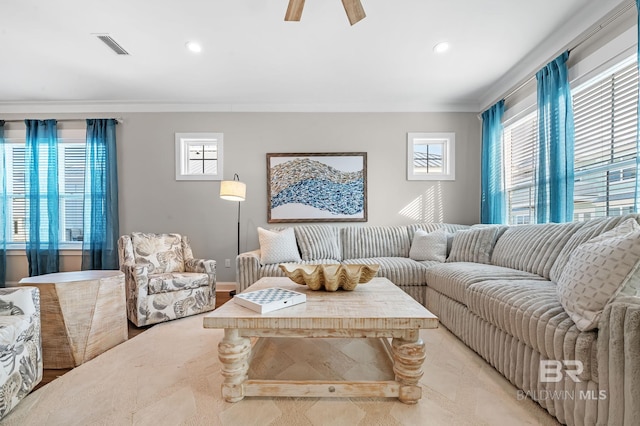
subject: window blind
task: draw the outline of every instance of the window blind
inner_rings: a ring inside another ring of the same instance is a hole
[[[505,187],[507,194],[508,224],[526,224],[533,223],[535,219],[535,168],[537,160],[537,141],[538,137],[537,112],[533,112],[504,128],[503,135],[503,142],[505,150]]]
[[[62,174],[64,178],[60,180],[62,188],[60,192],[61,200],[61,212],[60,216],[64,231],[64,234],[61,240],[66,242],[83,241],[83,208],[84,186],[85,164],[85,146],[82,144],[70,144],[62,144]]]
[[[9,204],[9,215],[11,227],[11,232],[7,235],[11,235],[11,241],[16,242],[26,242],[26,223],[27,211],[26,190],[25,149],[24,144],[17,146],[6,144],[8,150],[7,163],[11,169],[8,188]]]
[[[578,88],[573,93],[575,132],[575,167],[574,220],[586,220],[596,217],[615,216],[629,213],[633,210],[636,167],[635,165],[636,149],[638,82],[637,65],[633,62],[624,67],[601,77]]]

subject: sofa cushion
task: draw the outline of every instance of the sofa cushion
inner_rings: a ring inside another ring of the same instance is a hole
[[[352,226],[341,228],[342,256],[343,259],[357,259],[379,257],[401,257],[408,258],[411,244],[407,227],[401,226],[369,227],[371,226],[363,227]]]
[[[595,378],[597,367],[596,359],[597,353],[597,333],[593,331],[583,332],[578,329],[558,300],[555,283],[547,280],[501,280],[484,281],[472,284],[468,288],[468,306],[469,310],[506,333],[518,339],[541,354],[541,358],[555,360],[580,360],[585,368],[579,379],[586,381]]]
[[[276,264],[286,262],[298,262],[302,260],[299,253],[293,228],[286,228],[280,231],[268,230],[258,226],[258,235],[260,248],[261,264]]]
[[[630,218],[615,228],[598,236],[579,246],[574,250],[558,282],[558,293],[560,301],[580,330],[585,331],[597,328],[599,319],[606,305],[626,287],[632,288],[631,295],[636,295],[640,287],[640,275],[638,271],[640,264],[640,227],[634,218]]]
[[[454,234],[450,252],[446,262],[471,262],[489,264],[496,242],[506,227],[493,225],[472,227],[471,229],[458,231]]]
[[[184,271],[184,259],[182,249],[181,235],[173,233],[165,234],[154,234],[150,233],[132,232],[131,238],[136,264],[148,264],[149,272],[158,274]]]
[[[548,279],[550,271],[560,252],[569,239],[584,223],[578,222],[557,224],[555,223],[545,224],[514,226],[508,228],[502,235],[496,243],[491,260],[492,264],[534,273]]]
[[[465,305],[467,304],[467,288],[474,283],[491,279],[532,280],[544,280],[537,275],[522,271],[491,265],[466,262],[456,262],[452,263],[438,264],[431,267],[426,271],[426,281],[428,286],[456,301]]]
[[[321,259],[328,259],[341,260],[342,257],[339,239],[339,231],[337,227],[324,225],[312,225],[308,226],[298,226],[294,228],[295,234],[302,260],[311,261]]]
[[[377,276],[387,278],[395,284],[399,286],[417,286],[425,284],[425,273],[430,265],[434,265],[439,263],[432,261],[418,262],[408,258],[392,257],[376,257],[372,258],[350,259],[342,261],[346,264],[380,264]]]
[[[260,278],[267,277],[285,277],[284,273],[279,266],[279,264],[264,264],[260,269]],[[316,265],[317,264],[339,264],[340,262],[333,259],[319,259],[311,261],[304,261],[296,262],[295,263],[302,264]],[[293,263],[295,262],[281,262],[282,263]]]
[[[181,273],[149,274],[148,294],[156,294],[170,292],[180,290],[197,288],[203,286],[207,286],[209,283],[209,279],[207,273],[188,273],[185,272]]]
[[[447,255],[447,246],[448,236],[446,230],[441,229],[431,232],[427,232],[419,229],[415,232],[410,249],[409,256],[412,260],[422,261],[433,260],[431,261],[445,262]]]
[[[580,245],[599,235],[612,229],[628,219],[633,217],[637,221],[640,215],[636,214],[629,214],[629,215],[606,218],[600,218],[587,221],[574,233],[564,246],[558,255],[550,271],[550,280],[557,283],[573,251]]]

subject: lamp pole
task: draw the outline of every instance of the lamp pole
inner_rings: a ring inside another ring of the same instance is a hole
[[[241,254],[240,253],[240,221],[241,207],[241,203],[242,202],[238,201],[238,205],[237,222],[237,255]]]

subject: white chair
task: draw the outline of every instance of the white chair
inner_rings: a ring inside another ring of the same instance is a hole
[[[125,274],[127,309],[127,317],[137,326],[144,326],[213,310],[215,306],[216,274],[216,260],[194,259],[188,238],[179,234],[158,234],[134,232],[129,235],[120,236],[118,244],[120,261],[120,268]]]

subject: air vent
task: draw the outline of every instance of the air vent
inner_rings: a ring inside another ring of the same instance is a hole
[[[97,35],[97,38],[101,40],[103,42],[118,55],[129,55],[129,53],[119,44],[110,36],[105,34],[101,34],[103,35]]]

